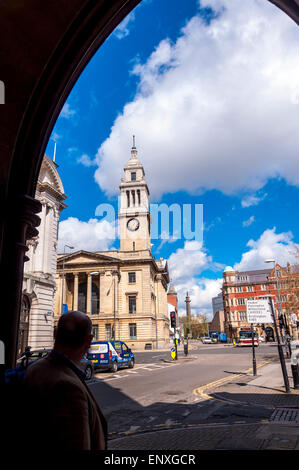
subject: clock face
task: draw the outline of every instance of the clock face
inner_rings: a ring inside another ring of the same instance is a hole
[[[128,229],[132,231],[134,231],[138,230],[139,226],[139,222],[138,219],[134,218],[132,218],[128,220],[127,225]]]

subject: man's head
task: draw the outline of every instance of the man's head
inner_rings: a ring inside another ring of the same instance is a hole
[[[72,311],[65,314],[60,317],[56,331],[54,349],[63,353],[71,359],[75,361],[79,361],[89,349],[92,338],[92,323],[89,317],[85,314],[79,311]]]

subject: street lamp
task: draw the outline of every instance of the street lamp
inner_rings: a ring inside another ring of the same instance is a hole
[[[61,316],[63,313],[63,307],[64,289],[64,277],[65,259],[65,248],[68,247],[70,249],[74,249],[74,247],[66,244],[65,246],[64,244],[64,255],[63,260],[62,277],[62,284],[61,301]]]
[[[268,259],[264,261],[266,262],[264,263],[273,263],[274,265],[275,275],[276,281],[276,285],[278,296],[278,316],[279,320],[283,319],[281,303],[280,289],[279,288],[278,276],[276,268],[276,263],[275,259]],[[282,333],[282,328],[280,325],[280,328],[281,336],[284,340],[286,350],[287,358],[288,356],[288,352],[286,343]],[[286,327],[285,322],[283,322],[284,328],[286,334]],[[290,347],[289,349],[289,353],[291,354]]]

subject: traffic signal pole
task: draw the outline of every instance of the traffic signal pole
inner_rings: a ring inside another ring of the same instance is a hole
[[[269,297],[270,304],[273,320],[277,342],[279,356],[281,365],[284,382],[286,391],[288,393],[290,392],[290,388],[289,383],[288,376],[286,368],[285,360],[281,342],[276,321],[274,308],[273,307],[273,302],[271,297]]]
[[[251,324],[251,329],[252,345],[252,349],[253,367],[253,375],[256,376],[257,374],[256,360],[255,351],[255,347],[254,343],[255,333],[254,331],[253,324]]]
[[[176,313],[177,312],[173,311],[171,312],[170,313],[171,328],[172,327],[174,331],[174,335],[175,353],[175,360],[179,359],[178,358],[177,346],[176,331]]]

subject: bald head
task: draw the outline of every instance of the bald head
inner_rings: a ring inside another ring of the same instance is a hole
[[[91,334],[92,328],[92,323],[90,319],[86,314],[79,311],[71,311],[61,316],[59,320],[56,332],[55,343],[55,347],[63,347],[73,349],[81,348],[88,340]]]

